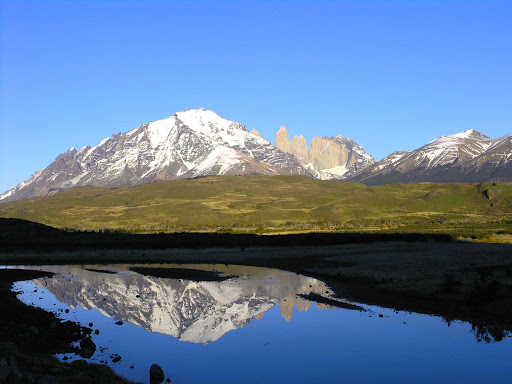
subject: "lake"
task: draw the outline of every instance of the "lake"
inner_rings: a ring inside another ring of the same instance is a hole
[[[131,380],[148,382],[149,367],[156,362],[174,383],[278,383],[455,382],[509,382],[512,375],[512,339],[509,334],[499,342],[483,339],[470,324],[463,322],[447,322],[443,318],[360,304],[337,298],[325,283],[314,278],[274,269],[225,265],[109,265],[22,267],[57,273],[52,277],[14,283],[14,288],[23,302],[56,313],[60,319],[76,321],[93,330],[92,337],[97,350],[86,360],[111,366],[115,372]],[[58,359],[69,361],[83,358],[72,354],[59,354]]]

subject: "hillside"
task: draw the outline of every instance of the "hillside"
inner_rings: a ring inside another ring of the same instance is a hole
[[[138,186],[109,189],[88,186],[73,188],[59,194],[0,204],[0,217],[18,218],[42,223],[58,228],[68,228],[78,230],[117,230],[131,232],[221,231],[252,232],[256,233],[322,230],[348,231],[353,230],[397,230],[411,232],[416,230],[441,231],[456,228],[478,227],[487,230],[506,231],[512,221],[512,185],[505,183],[467,184],[440,184],[436,183],[396,184],[370,187],[357,183],[315,180],[305,176],[214,176],[205,178],[164,181]]]

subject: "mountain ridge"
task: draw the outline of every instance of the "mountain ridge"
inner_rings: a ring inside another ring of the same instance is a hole
[[[365,152],[362,146],[355,142],[343,136],[339,135],[331,137],[313,137],[308,149],[306,139],[301,135],[299,136],[295,135],[290,142],[286,126],[281,126],[276,135],[276,147],[285,152],[293,154],[305,168],[310,170],[316,178],[323,180],[342,180],[347,177],[355,174],[376,162],[372,156]]]
[[[57,156],[54,162],[44,169],[34,172],[31,177],[0,195],[0,203],[40,196],[56,194],[72,187],[90,185],[100,187],[114,188],[126,185],[138,185],[163,180],[221,175],[304,175],[322,180],[338,180],[355,181],[370,185],[410,182],[485,182],[493,180],[512,181],[512,133],[493,140],[476,130],[471,129],[452,135],[439,137],[417,149],[393,153],[378,162],[357,143],[341,135],[329,137],[313,137],[308,149],[305,137],[296,135],[290,141],[286,127],[282,126],[277,133],[275,145],[261,136],[256,129],[248,130],[240,123],[224,119],[213,111],[199,108],[177,112],[170,117],[145,123],[125,133],[117,133],[100,141],[96,146],[86,146],[79,149],[72,147]]]
[[[91,185],[101,187],[114,187],[143,184],[155,181],[179,178],[191,178],[214,175],[238,175],[251,174],[274,175],[288,174],[311,175],[292,155],[282,152],[265,139],[247,130],[242,124],[224,119],[214,112],[201,108],[178,112],[168,118],[146,123],[125,133],[119,133],[104,139],[94,147],[87,146],[77,150],[72,148],[56,157],[55,161],[42,171],[38,171],[28,180],[23,182],[0,196],[0,201],[7,202],[37,196],[50,195],[75,186]]]
[[[492,139],[474,129],[470,129],[453,135],[439,137],[414,150],[398,152],[394,152],[380,161],[375,163],[353,176],[347,178],[347,180],[361,182],[368,185],[376,185],[392,183],[415,182],[486,182],[494,180],[505,181],[512,181],[512,135],[509,134],[496,139]]]

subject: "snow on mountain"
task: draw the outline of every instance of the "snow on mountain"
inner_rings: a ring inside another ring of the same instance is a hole
[[[376,162],[373,157],[365,151],[363,147],[354,141],[340,135],[338,135],[330,139],[335,142],[347,146],[352,152],[351,160],[348,165],[347,171],[342,176],[348,177],[354,175],[370,166]]]
[[[448,182],[478,182],[492,180],[512,180],[512,134],[496,139],[492,139],[472,129],[449,136],[442,136],[415,150],[394,153],[378,162],[355,142],[340,135],[333,137],[314,137],[308,149],[304,137],[296,136],[290,141],[285,127],[281,127],[276,136],[276,147],[253,130],[249,132],[242,124],[224,119],[212,111],[200,108],[178,112],[169,118],[147,123],[126,133],[119,133],[104,139],[94,147],[86,146],[77,151],[74,147],[61,154],[44,170],[35,172],[29,179],[0,195],[0,203],[38,196],[51,195],[72,187],[88,185],[111,188],[126,185],[136,185],[162,180],[218,175],[236,175],[253,174],[268,175],[293,174],[306,175],[323,180],[349,180],[372,184],[431,181]]]
[[[97,146],[81,148],[78,152],[74,147],[57,157],[55,161],[42,171],[35,174],[30,179],[1,195],[0,201],[10,201],[44,195],[50,195],[75,186],[92,185],[102,187],[117,187],[123,185],[135,185],[160,180],[179,178],[192,178],[200,176],[258,174],[268,175],[289,174],[311,174],[291,155],[280,151],[267,140],[248,131],[242,124],[224,119],[212,111],[199,108],[176,113],[169,118],[147,123],[126,133],[119,133],[103,140]]]
[[[507,137],[493,140],[477,131],[472,129],[449,136],[442,136],[415,150],[394,153],[364,170],[350,179],[360,181],[369,185],[402,182],[420,182],[427,181],[450,182],[472,182],[487,181],[497,177],[512,179],[512,174],[507,171],[496,174],[491,168],[482,166],[490,160],[490,155],[496,147],[505,144],[503,150],[497,155],[498,161],[507,162],[510,158],[510,148],[505,145],[508,141]],[[485,172],[481,172],[482,168],[487,168]]]
[[[409,156],[415,157],[416,165],[421,165],[427,168],[433,168],[437,166],[441,166],[454,163],[456,161],[462,161],[474,158],[486,150],[490,145],[492,140],[488,137],[472,129],[460,133],[449,136],[443,136],[432,141],[423,147],[415,151],[411,152]],[[407,160],[407,156],[402,160]]]
[[[58,300],[72,307],[80,306],[85,309],[96,309],[104,315],[113,319],[128,322],[150,331],[170,335],[182,341],[206,344],[217,340],[230,331],[246,326],[254,318],[261,318],[264,313],[279,303],[287,300],[287,306],[281,308],[281,312],[288,321],[293,314],[294,300],[298,302],[304,301],[296,295],[306,295],[312,292],[323,294],[328,289],[324,283],[316,279],[287,272],[263,268],[229,266],[232,270],[225,271],[231,275],[237,274],[236,268],[240,269],[238,276],[222,282],[198,282],[182,279],[170,279],[139,275],[122,268],[118,274],[105,274],[70,266],[56,266],[44,268],[57,274],[72,275],[74,279],[58,276],[42,280],[36,280],[36,283],[52,292]]]

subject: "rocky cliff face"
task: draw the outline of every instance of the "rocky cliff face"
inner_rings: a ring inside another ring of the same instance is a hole
[[[356,143],[340,135],[331,138],[323,137],[313,137],[308,151],[305,138],[302,136],[294,136],[290,143],[288,133],[284,126],[278,130],[276,137],[276,147],[285,152],[293,154],[301,164],[314,173],[315,177],[322,179],[341,179],[355,174],[364,169],[375,162],[373,158],[360,146]]]
[[[302,135],[300,136],[295,135],[292,140],[290,144],[290,153],[294,154],[301,164],[307,164],[310,162],[309,159],[309,154],[305,138]]]
[[[56,193],[75,186],[91,185],[110,188],[125,185],[136,185],[161,180],[180,178],[191,178],[212,175],[234,175],[255,174],[268,175],[295,174],[312,175],[310,171],[306,170],[293,155],[279,150],[268,141],[257,134],[248,132],[242,124],[226,120],[213,112],[200,108],[177,113],[169,118],[145,124],[126,133],[119,133],[103,140],[94,147],[87,146],[78,150],[72,148],[57,157],[55,161],[42,171],[38,171],[27,181],[0,195],[0,201],[4,202]]]
[[[350,153],[350,149],[328,138],[314,137],[311,142],[309,151],[310,159],[315,169],[322,170],[340,168],[346,169],[349,161]],[[332,172],[341,176],[346,172],[340,171],[342,172]]]

